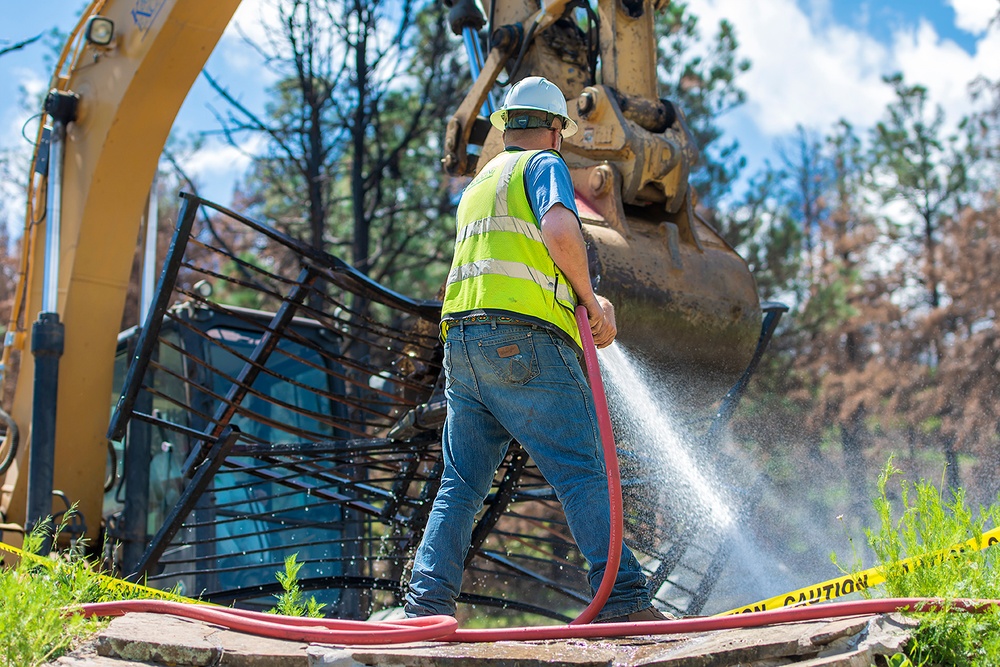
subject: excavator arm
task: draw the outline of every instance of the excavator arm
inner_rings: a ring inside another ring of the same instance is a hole
[[[32,174],[17,297],[3,354],[4,368],[18,367],[10,411],[23,440],[3,479],[0,508],[8,522],[24,525],[29,475],[29,454],[50,458],[52,486],[77,506],[91,538],[98,536],[107,452],[107,426],[116,340],[122,316],[132,260],[150,188],[166,138],[184,98],[239,4],[239,0],[97,0],[86,9],[62,54],[50,88],[79,98],[75,119],[66,123],[58,211],[49,210],[55,185],[46,173]],[[31,330],[43,312],[43,288],[47,282],[57,295],[45,320],[57,318],[64,328],[64,346],[58,361],[58,386],[38,392]],[[55,415],[50,442],[37,443],[35,416],[46,405]],[[104,46],[93,41],[94,15],[113,23],[111,41]],[[45,242],[56,218],[60,220],[58,244]],[[35,164],[49,156],[43,152],[36,153]]]
[[[489,50],[465,100],[450,120],[446,132],[444,166],[454,176],[468,176],[503,148],[501,136],[480,114],[501,72],[512,82],[530,75],[541,75],[556,83],[567,97],[569,113],[581,129],[563,142],[563,152],[575,184],[578,206],[590,248],[591,271],[599,290],[615,303],[621,341],[659,364],[665,373],[683,380],[692,404],[703,404],[724,392],[751,360],[761,327],[761,309],[754,280],[745,262],[711,225],[696,212],[696,194],[687,181],[700,156],[681,109],[658,96],[654,18],[666,0],[598,0],[595,13],[589,2],[543,2],[541,9],[532,0],[488,1],[488,20],[478,15],[473,0],[452,0],[451,30],[464,36],[485,25]]]

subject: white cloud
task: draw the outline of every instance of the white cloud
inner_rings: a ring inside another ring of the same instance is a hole
[[[225,203],[230,201],[236,182],[244,176],[251,163],[252,156],[257,154],[263,147],[264,141],[263,137],[255,136],[236,147],[220,142],[209,142],[184,162],[184,169],[198,184],[202,195],[208,199]]]
[[[16,69],[13,73],[17,80],[19,85],[31,99],[38,97],[49,88],[49,79],[41,77],[37,71],[24,67]]]
[[[775,139],[793,132],[797,124],[824,132],[842,117],[861,129],[878,121],[893,96],[881,76],[901,71],[909,84],[920,83],[928,88],[932,104],[941,104],[952,124],[970,109],[967,85],[977,76],[997,77],[995,63],[1000,62],[1000,27],[993,26],[979,38],[971,55],[952,41],[942,39],[931,24],[923,20],[915,27],[897,29],[888,46],[871,37],[864,29],[834,23],[827,0],[809,0],[807,14],[795,0],[771,0],[756,2],[741,0],[691,0],[690,10],[700,17],[705,38],[723,18],[735,25],[741,54],[752,62],[751,70],[741,77],[740,84],[747,93],[747,104],[740,114],[752,120],[762,134]],[[975,26],[981,33],[1000,6],[998,0],[951,0],[962,25]]]
[[[20,103],[3,106],[2,126],[4,130],[0,135],[0,147],[24,147],[26,142],[22,135],[22,132],[33,141],[37,123],[30,124],[25,129],[25,123],[39,111],[24,109]],[[17,89],[16,97],[10,102],[20,98],[22,89],[28,101],[41,100],[43,92],[48,88],[48,80],[41,78],[37,72],[25,67],[20,67],[12,70],[11,75],[16,85],[9,87],[12,95],[15,88]]]
[[[240,33],[256,42],[264,42],[268,35],[268,25],[276,25],[278,20],[277,3],[272,0],[242,0],[225,32],[225,36],[240,39]]]
[[[213,54],[213,60],[221,60],[220,65],[214,69],[251,76],[261,87],[272,83],[276,76],[273,72],[263,67],[260,54],[250,43],[266,50],[272,39],[271,36],[279,21],[278,4],[277,0],[243,0],[240,4],[226,28]]]
[[[736,28],[741,54],[752,62],[752,69],[741,78],[741,85],[747,92],[747,110],[763,133],[773,136],[781,136],[793,131],[798,123],[810,128],[826,129],[840,118],[846,118],[859,125],[869,124],[875,120],[892,95],[880,80],[892,58],[886,48],[868,35],[830,22],[828,9],[824,3],[812,3],[816,13],[810,17],[792,0],[775,0],[749,3],[744,0],[695,0],[689,4],[693,12],[700,17],[705,31],[727,18]]]
[[[978,76],[996,77],[996,63],[1000,61],[1000,29],[994,27],[977,43],[975,52],[971,55],[952,41],[941,39],[931,24],[923,20],[915,30],[908,32],[897,32],[894,38],[894,64],[909,83],[918,83],[928,88],[931,103],[941,105],[949,122],[954,124],[971,109],[968,87],[969,83]]]
[[[1000,3],[996,0],[948,0],[956,14],[956,26],[966,31],[977,35],[986,31],[991,21],[1000,11]]]

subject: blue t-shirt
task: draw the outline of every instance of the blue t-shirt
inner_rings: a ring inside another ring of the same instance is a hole
[[[527,197],[534,213],[539,221],[556,203],[561,203],[579,218],[573,185],[568,167],[561,157],[550,151],[542,151],[531,157],[525,166],[524,179]]]

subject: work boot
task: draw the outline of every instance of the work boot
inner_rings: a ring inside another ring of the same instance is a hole
[[[597,621],[599,623],[628,623],[658,621],[673,620],[677,618],[671,614],[661,612],[652,606],[646,608],[631,614],[615,617]]]

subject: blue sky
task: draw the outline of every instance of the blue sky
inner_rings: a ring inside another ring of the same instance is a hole
[[[866,31],[879,41],[885,43],[891,43],[894,31],[916,28],[920,19],[924,18],[934,25],[941,39],[951,40],[970,53],[974,53],[976,40],[974,34],[956,25],[957,14],[952,4],[944,0],[885,0],[876,3],[859,0],[840,0],[830,5],[834,17],[838,22]],[[984,5],[988,5],[991,0],[979,0]],[[800,6],[808,7],[807,3],[799,2]]]
[[[701,18],[706,29],[725,17],[735,25],[743,54],[754,64],[740,83],[748,94],[747,104],[719,121],[740,142],[753,170],[774,154],[776,144],[793,133],[798,124],[821,133],[842,117],[862,129],[875,123],[892,94],[881,80],[882,75],[902,71],[908,81],[927,85],[933,101],[942,105],[952,123],[970,110],[966,85],[978,75],[1000,79],[1000,27],[988,21],[1000,11],[1000,0],[689,0],[690,9]],[[20,106],[22,88],[37,96],[47,88],[49,75],[45,63],[46,46],[38,44],[0,58],[0,148],[28,151],[20,130],[31,113]],[[260,16],[268,12],[266,0],[246,0],[208,63],[209,70],[249,104],[259,106],[263,99],[261,66],[236,33],[237,23],[249,35],[263,35]],[[68,31],[85,3],[74,0],[53,0],[20,4],[17,19],[0,23],[0,45],[7,45],[55,27]],[[234,182],[248,164],[247,154],[212,141],[187,166],[209,197],[228,204]],[[179,116],[174,131],[180,135],[218,127],[210,109],[224,109],[202,78],[198,80]],[[1,185],[9,218],[17,189]]]
[[[971,110],[967,84],[977,77],[1000,78],[1000,27],[989,20],[1000,11],[1000,0],[690,0],[690,8],[709,26],[724,18],[734,23],[743,55],[753,63],[740,82],[747,93],[747,104],[720,120],[724,128],[739,140],[753,171],[774,154],[776,145],[794,134],[797,124],[820,134],[828,132],[839,119],[846,119],[862,132],[880,119],[893,94],[881,77],[900,71],[909,82],[927,86],[932,103],[942,105],[949,123],[955,123]]]

